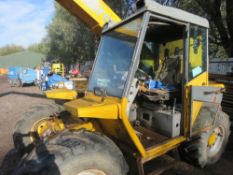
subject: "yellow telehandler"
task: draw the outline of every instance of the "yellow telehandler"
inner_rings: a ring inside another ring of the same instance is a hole
[[[24,115],[22,120],[17,123],[14,135],[14,142],[17,149],[23,151],[30,151],[16,169],[15,174],[33,174],[86,175],[124,175],[128,173],[144,175],[144,164],[178,147],[181,156],[189,162],[203,167],[216,163],[220,158],[227,143],[230,132],[230,124],[228,115],[223,112],[221,108],[222,93],[224,86],[220,84],[209,84],[208,79],[208,32],[209,24],[206,19],[172,7],[165,7],[151,0],[144,0],[137,3],[138,11],[121,22],[103,30],[97,55],[84,97],[65,103],[63,111],[51,105],[42,105],[32,109]],[[76,2],[79,0],[59,0],[60,3]],[[73,10],[73,5],[68,7]],[[132,164],[134,159],[137,164]]]

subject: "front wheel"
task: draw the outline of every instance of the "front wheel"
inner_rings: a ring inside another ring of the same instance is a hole
[[[42,104],[32,108],[32,109],[26,112],[22,115],[21,120],[18,121],[15,126],[15,130],[13,135],[13,139],[15,147],[17,151],[22,152],[29,150],[33,145],[41,140],[45,139],[57,132],[63,130],[64,128],[62,121],[57,118],[53,118],[51,117],[54,113],[61,112],[63,108],[59,105],[51,104]]]
[[[43,144],[37,145],[30,155],[24,161],[15,171],[15,175],[21,175],[40,174],[47,175],[51,174],[56,175],[118,175],[127,175],[128,167],[122,153],[119,149],[110,139],[103,135],[95,133],[82,130],[77,132],[71,132],[67,131],[60,134],[55,138],[51,139],[47,144]]]
[[[203,132],[198,135],[193,137],[189,142],[184,143],[181,147],[181,154],[183,158],[191,163],[204,167],[207,165],[211,165],[217,162],[220,158],[225,149],[230,133],[230,123],[229,116],[223,112],[221,112],[219,116],[219,117],[216,118],[216,122],[213,128],[207,131]]]
[[[15,86],[18,87],[23,87],[23,84],[21,80],[17,79],[16,81],[15,79]]]

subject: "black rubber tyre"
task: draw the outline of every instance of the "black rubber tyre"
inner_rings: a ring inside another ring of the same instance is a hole
[[[21,81],[22,80],[17,79],[15,82],[15,86],[18,87],[23,87],[23,85]]]
[[[181,157],[188,162],[199,166],[203,168],[204,167],[208,165],[211,165],[217,162],[220,158],[225,149],[230,133],[230,123],[229,116],[223,112],[221,112],[219,116],[216,119],[215,126],[211,129],[205,132],[200,133],[200,134],[193,137],[192,137],[190,141],[184,143],[180,148]],[[221,134],[217,135],[217,139],[214,145],[210,147],[209,148],[208,142],[209,138],[211,135],[216,129],[221,129]]]
[[[61,112],[63,109],[63,107],[59,105],[53,104],[40,104],[40,105],[32,107],[29,111],[26,112],[22,115],[20,120],[16,123],[15,128],[13,135],[13,140],[15,147],[17,151],[22,152],[26,151],[32,147],[33,145],[31,138],[31,134],[30,132],[33,125],[40,120],[47,117],[48,119],[54,113]]]
[[[80,175],[89,174],[86,171],[96,171],[91,173],[90,174],[107,175],[127,175],[128,167],[122,153],[118,147],[106,136],[91,132],[80,130],[82,131],[74,132],[66,131],[61,133],[56,137],[43,144],[37,145],[34,149],[24,161],[19,165],[15,171],[14,175],[40,175],[38,174],[49,175],[51,174],[56,175]],[[79,174],[82,172],[84,174]]]

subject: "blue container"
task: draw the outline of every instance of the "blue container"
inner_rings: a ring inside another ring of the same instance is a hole
[[[50,68],[48,67],[43,67],[42,71],[43,73],[43,75],[47,76],[50,71]]]
[[[69,81],[67,79],[59,75],[55,74],[53,74],[53,75],[48,77],[48,82],[47,83],[50,88],[53,86],[56,86],[58,83],[63,82]]]
[[[11,80],[18,80],[20,71],[22,70],[22,67],[16,66],[11,66],[9,67],[8,68],[8,79]]]
[[[157,80],[150,80],[146,82],[148,85],[149,89],[165,89],[169,91],[172,91],[176,89],[176,87],[175,86],[171,86],[163,84],[161,81]]]
[[[35,82],[37,78],[37,74],[35,70],[29,68],[25,68],[21,71],[20,71],[19,75],[19,79],[22,85],[25,84],[31,84]]]

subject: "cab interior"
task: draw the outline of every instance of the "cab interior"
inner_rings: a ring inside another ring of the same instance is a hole
[[[148,24],[147,29],[142,47],[139,64],[134,77],[136,84],[137,88],[131,88],[131,91],[137,91],[136,95],[129,110],[129,118],[139,138],[146,150],[162,144],[171,139],[176,138],[182,135],[182,88],[184,60],[185,26],[165,21],[160,20],[156,18],[151,18]],[[131,92],[129,93],[133,94],[135,93]]]

